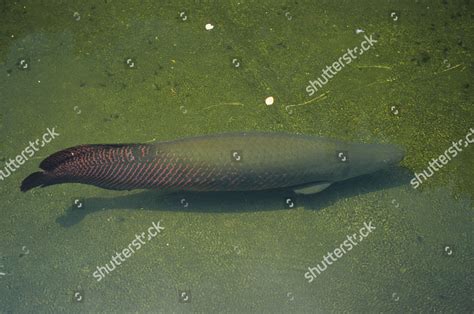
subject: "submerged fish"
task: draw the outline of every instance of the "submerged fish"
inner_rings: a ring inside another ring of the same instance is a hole
[[[209,135],[148,144],[105,144],[83,145],[66,149],[53,154],[41,162],[40,167],[44,171],[32,173],[22,183],[20,190],[24,192],[38,186],[42,187],[64,183],[79,183],[88,184],[111,190],[156,189],[168,191],[251,191],[284,188],[293,189],[296,193],[309,194],[318,192],[328,187],[331,183],[370,173],[399,162],[404,156],[403,151],[393,145],[381,144],[365,144],[345,143],[335,140],[319,137],[281,133],[227,133],[225,134]]]

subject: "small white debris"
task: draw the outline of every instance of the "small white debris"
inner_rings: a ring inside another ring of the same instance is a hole
[[[274,98],[271,96],[270,96],[266,98],[265,101],[266,105],[270,106],[271,105],[274,103]]]
[[[355,32],[356,34],[360,34],[366,32],[362,29],[356,29]]]
[[[209,23],[205,25],[205,29],[209,31],[213,29],[214,27],[215,26]]]

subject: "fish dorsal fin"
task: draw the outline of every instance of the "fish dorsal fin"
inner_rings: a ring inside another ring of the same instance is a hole
[[[294,193],[299,194],[305,195],[318,193],[329,187],[332,183],[328,182],[320,182],[316,183],[313,183],[307,184],[294,188]]]

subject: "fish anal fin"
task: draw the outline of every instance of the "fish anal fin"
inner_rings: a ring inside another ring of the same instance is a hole
[[[311,183],[296,187],[293,189],[296,194],[300,194],[305,195],[318,193],[329,187],[332,183],[330,182],[319,182],[317,183]]]

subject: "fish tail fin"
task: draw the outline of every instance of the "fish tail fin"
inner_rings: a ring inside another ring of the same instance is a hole
[[[52,154],[42,161],[39,166],[43,171],[34,172],[24,179],[20,187],[21,192],[25,192],[36,187],[44,187],[57,184],[66,183],[83,183],[88,184],[98,179],[92,175],[88,177],[82,177],[77,174],[84,170],[88,170],[91,164],[98,164],[104,158],[100,153],[106,150],[127,146],[131,147],[136,144],[93,144],[91,145],[82,145],[68,148]],[[109,163],[112,161],[106,160],[104,164]]]
[[[67,177],[63,176],[59,176],[55,174],[55,169],[60,166],[76,155],[89,153],[88,152],[93,149],[94,145],[83,145],[79,146],[73,147],[54,153],[46,158],[40,163],[40,167],[43,171],[35,172],[31,174],[23,180],[20,189],[23,192],[25,192],[36,187],[44,187],[48,186],[67,182]]]
[[[41,172],[35,172],[31,174],[22,181],[20,189],[23,193],[31,189],[39,186],[42,187],[59,183],[54,176],[51,175],[45,172],[39,171]]]
[[[48,171],[52,171],[62,164],[73,158],[77,158],[84,155],[95,152],[105,147],[114,146],[112,145],[91,144],[93,145],[83,145],[72,147],[56,152],[49,156],[40,163],[39,167],[44,170]]]

